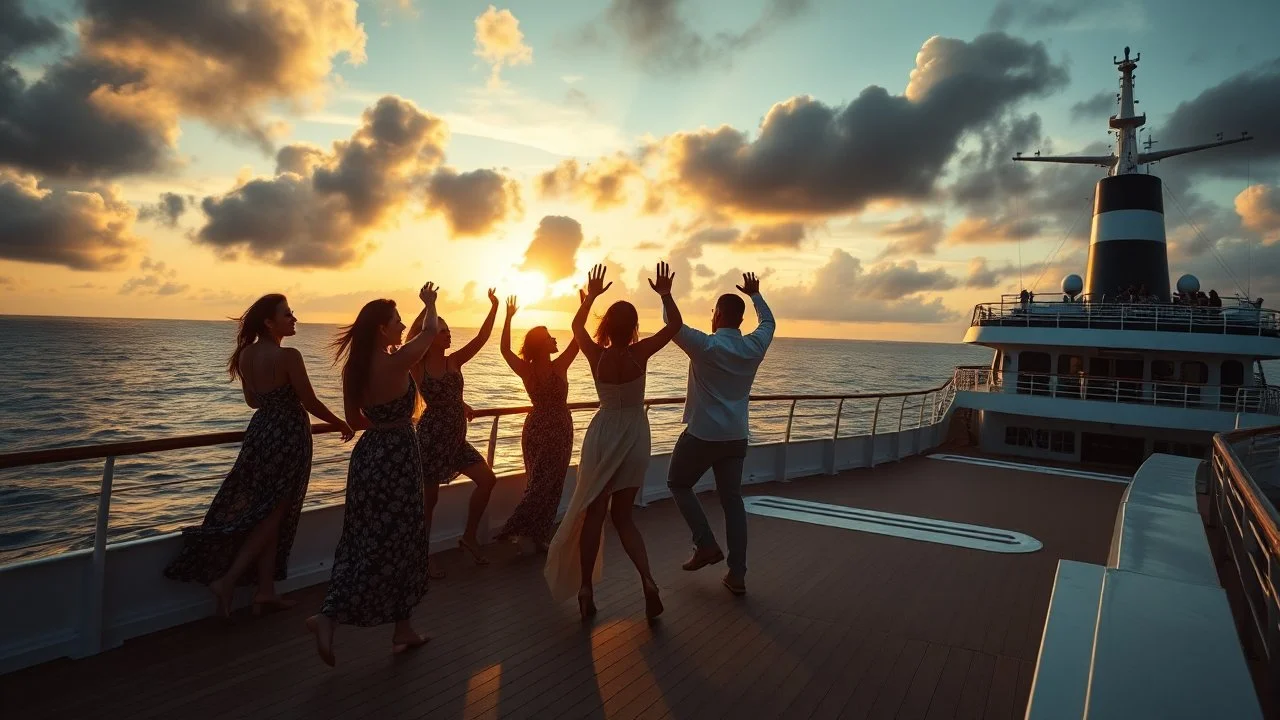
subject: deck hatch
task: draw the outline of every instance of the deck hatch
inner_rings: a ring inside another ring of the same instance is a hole
[[[782,519],[898,537],[913,540],[946,544],[998,553],[1025,553],[1039,551],[1043,545],[1037,540],[1023,533],[931,518],[896,514],[838,505],[826,504],[775,496],[752,496],[744,498],[747,511],[754,514]]]

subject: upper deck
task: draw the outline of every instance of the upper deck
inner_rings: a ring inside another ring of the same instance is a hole
[[[690,574],[679,570],[689,548],[688,531],[670,500],[635,511],[667,609],[655,625],[645,624],[639,584],[612,531],[606,529],[605,578],[595,591],[601,614],[589,628],[579,624],[575,606],[551,602],[541,575],[541,556],[520,558],[495,548],[493,565],[477,568],[453,551],[441,555],[449,578],[434,583],[413,620],[436,638],[419,652],[392,658],[386,629],[341,628],[337,641],[338,667],[329,671],[317,658],[301,620],[319,607],[323,586],[292,593],[301,602],[294,611],[257,619],[240,612],[229,624],[205,620],[132,640],[117,649],[80,660],[60,660],[0,677],[0,695],[12,717],[242,717],[246,718],[481,717],[1023,717],[1058,559],[1105,563],[1123,484],[1021,470],[916,457],[887,465],[816,478],[751,486],[748,492],[961,522],[1026,533],[1044,544],[1040,552],[1005,554],[752,515],[749,595],[733,598],[718,584],[723,565]],[[722,527],[718,505],[705,502],[714,528]]]
[[[1229,307],[1209,307],[1159,303],[1070,302],[1034,299],[1026,303],[1015,296],[1005,296],[1001,301],[975,305],[964,342],[994,346],[1011,344],[1023,345],[1085,346],[1116,349],[1133,349],[1237,355],[1263,359],[1280,357],[1280,312],[1245,304]]]

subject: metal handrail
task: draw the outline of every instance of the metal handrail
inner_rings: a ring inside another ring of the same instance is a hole
[[[1272,700],[1280,700],[1280,616],[1280,601],[1277,596],[1277,586],[1280,582],[1280,515],[1254,478],[1251,469],[1271,465],[1280,454],[1280,425],[1214,435],[1209,488],[1209,529],[1218,533],[1235,568],[1252,622],[1244,624],[1258,656],[1265,661],[1266,673]]]
[[[1156,303],[1123,303],[1036,301],[1025,303],[1016,300],[1003,300],[999,302],[978,303],[971,314],[971,326],[1013,326],[1088,329],[1121,329],[1280,337],[1280,311],[1251,307],[1209,307]]]
[[[94,562],[91,592],[101,594],[105,580],[105,555],[116,458],[171,450],[213,446],[242,442],[245,430],[180,436],[159,439],[95,444],[0,454],[0,469],[16,468],[97,459],[105,460],[98,493],[84,495],[98,498],[93,546]],[[838,438],[841,418],[848,400],[876,400],[876,409],[873,415],[870,434],[875,435],[881,402],[886,398],[901,398],[897,428],[902,430],[908,397],[933,398],[930,424],[939,422],[954,396],[952,379],[936,387],[919,390],[878,393],[792,395],[752,395],[750,402],[789,402],[786,430],[782,442],[785,446],[792,442],[792,427],[798,403],[814,401],[838,401],[833,439]],[[491,418],[486,456],[491,466],[495,456],[499,424],[502,418],[527,414],[532,406],[475,409],[474,418]],[[683,404],[683,396],[645,399],[646,413],[651,407]],[[326,423],[315,423],[310,427],[313,434],[337,433],[337,427]],[[569,402],[570,411],[598,409],[599,402]],[[65,502],[65,498],[49,498],[48,503]],[[153,485],[128,485],[129,490]],[[922,398],[920,418],[924,418]],[[179,481],[164,481],[165,485]]]
[[[1203,409],[1207,407],[1239,413],[1252,413],[1280,415],[1280,387],[1225,386],[1152,379],[1099,377],[1011,371],[1015,384],[1015,393],[1061,398],[1146,404]],[[953,378],[957,390],[984,392],[1006,392],[1005,372],[984,367],[956,368]]]

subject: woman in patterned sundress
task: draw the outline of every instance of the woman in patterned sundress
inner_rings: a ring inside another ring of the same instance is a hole
[[[394,654],[423,645],[429,639],[415,632],[410,616],[428,588],[427,559],[428,520],[423,513],[421,467],[413,417],[417,402],[417,389],[408,369],[423,356],[436,334],[435,287],[428,282],[419,293],[425,307],[418,337],[400,347],[405,327],[392,300],[374,300],[364,306],[353,324],[343,329],[333,344],[337,360],[343,360],[342,377],[345,415],[353,428],[364,430],[350,457],[344,519],[328,590],[319,613],[306,619],[307,629],[314,635],[318,655],[330,667],[336,664],[332,643],[338,623],[368,627],[394,622],[392,649]]]
[[[501,336],[501,352],[509,367],[521,378],[534,408],[526,417],[521,437],[521,446],[526,472],[527,484],[523,497],[498,535],[498,540],[509,539],[521,545],[529,543],[545,552],[554,530],[554,523],[571,457],[574,434],[573,420],[568,407],[568,371],[580,350],[575,338],[562,353],[553,360],[551,355],[557,351],[557,341],[544,326],[533,327],[526,335],[518,357],[511,349],[511,321],[517,310],[516,297],[510,297],[506,307],[506,317]]]
[[[297,322],[284,295],[268,294],[256,301],[238,320],[237,344],[226,366],[232,380],[240,379],[245,403],[256,410],[248,426],[237,460],[216,494],[201,525],[182,529],[183,548],[163,573],[172,580],[205,582],[215,597],[216,615],[228,616],[236,586],[256,583],[253,605],[254,613],[291,608],[295,602],[281,598],[275,591],[274,582],[287,577],[287,564],[307,489],[311,467],[312,441],[308,412],[340,429],[344,442],[352,438],[352,430],[316,397],[299,350],[282,347],[283,338],[295,335]]]
[[[451,344],[450,328],[443,318],[438,319],[439,332],[423,360],[413,367],[412,372],[426,405],[417,425],[425,481],[424,504],[429,524],[438,498],[439,486],[463,475],[474,481],[464,533],[457,544],[472,555],[477,565],[488,564],[477,538],[478,527],[496,482],[495,476],[485,459],[466,439],[467,425],[472,416],[472,408],[463,401],[464,383],[461,368],[480,351],[491,335],[498,307],[498,299],[494,289],[489,289],[490,310],[476,337],[457,351],[446,355],[445,351]],[[430,573],[433,578],[444,577],[433,566]]]

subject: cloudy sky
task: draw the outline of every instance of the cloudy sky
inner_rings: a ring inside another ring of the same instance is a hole
[[[660,258],[671,262],[686,316],[698,320],[741,271],[756,271],[789,336],[957,340],[973,304],[1025,286],[1052,293],[1065,272],[1083,272],[1095,167],[1015,165],[1013,152],[1105,152],[1117,78],[1110,59],[1127,45],[1142,53],[1136,89],[1158,149],[1252,131],[1255,142],[1155,165],[1165,182],[1172,273],[1193,272],[1217,290],[1280,299],[1280,61],[1274,39],[1280,5],[1270,0],[1040,0],[958,3],[951,0],[529,0],[497,5],[459,0],[0,0],[0,313],[214,319],[234,315],[264,291],[286,291],[303,321],[348,322],[364,301],[384,295],[409,303],[426,279],[444,286],[444,311],[455,325],[474,325],[487,309],[484,287],[522,296],[521,323],[565,326],[585,270],[604,260],[617,280],[609,297],[635,299],[652,325],[658,304],[641,278]]]

